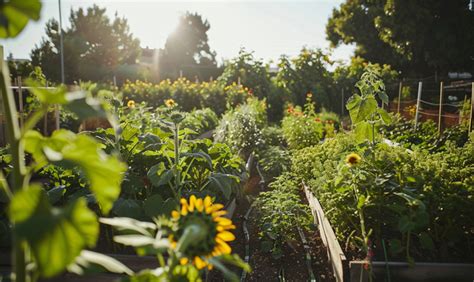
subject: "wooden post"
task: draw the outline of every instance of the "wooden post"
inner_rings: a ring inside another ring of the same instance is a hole
[[[472,130],[473,121],[474,107],[474,82],[472,83],[471,98],[471,108],[470,115],[469,128],[469,132],[473,131]]]
[[[400,81],[399,86],[399,91],[398,100],[397,111],[398,115],[400,113],[401,103],[401,98],[403,86],[402,81]]]
[[[44,116],[43,123],[43,135],[46,136],[47,134],[48,116],[48,112],[47,110]],[[48,86],[48,82],[46,82],[46,89]]]
[[[419,128],[418,127],[418,123],[420,107],[420,103],[422,90],[422,82],[420,81],[418,85],[418,89],[417,102],[416,106],[415,123],[415,129]]]
[[[438,127],[438,134],[441,134],[442,120],[442,116],[443,98],[444,90],[443,85],[443,81],[441,81],[440,84],[440,92],[439,109]]]
[[[24,110],[22,89],[22,79],[23,78],[19,77],[17,79],[18,86],[19,100],[19,109],[20,121],[20,125],[23,126],[24,119],[23,114]]]

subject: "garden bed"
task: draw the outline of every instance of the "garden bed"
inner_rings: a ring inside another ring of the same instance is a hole
[[[300,241],[296,242],[292,242],[291,246],[286,245],[283,251],[283,256],[279,259],[273,259],[271,254],[262,250],[259,235],[260,229],[255,217],[255,208],[248,215],[247,225],[248,229],[249,239],[248,245],[249,249],[249,263],[252,269],[252,273],[247,273],[242,281],[311,281],[306,263],[304,244]],[[316,281],[334,281],[331,269],[325,255],[326,249],[323,245],[317,231],[310,233],[304,232],[310,248],[311,262],[311,268],[314,274]],[[234,253],[238,254],[243,259],[246,255],[246,246],[245,233],[243,227],[245,217],[250,207],[248,201],[242,200],[237,207],[234,219],[236,240],[230,244]],[[209,281],[223,281],[221,274],[217,273],[211,273]],[[283,278],[286,280],[278,280]]]
[[[474,277],[474,264],[452,263],[433,263],[417,262],[411,266],[405,262],[396,262],[372,261],[373,281],[473,281]],[[328,258],[331,264],[337,281],[369,281],[368,272],[366,269],[367,261],[352,261],[348,260],[337,239],[334,230],[326,217],[324,212],[318,200],[306,185],[304,185],[304,190],[312,212],[315,222],[318,226],[322,241],[327,248],[327,252]]]

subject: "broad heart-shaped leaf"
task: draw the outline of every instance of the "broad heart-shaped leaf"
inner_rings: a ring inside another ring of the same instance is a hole
[[[377,102],[373,95],[361,96],[355,93],[349,100],[346,105],[346,107],[348,110],[353,124],[356,124],[367,119],[371,115],[375,112],[378,107]]]
[[[116,216],[123,217],[129,217],[137,219],[143,218],[143,214],[144,214],[142,206],[140,201],[139,200],[119,198],[114,204],[112,211]]]
[[[374,131],[371,124],[365,121],[363,121],[356,124],[354,129],[357,142],[361,143],[367,140],[372,141],[374,137]]]
[[[14,222],[15,226],[14,232],[18,237],[27,241],[31,249],[40,274],[44,277],[51,277],[60,273],[76,258],[85,247],[93,247],[97,240],[99,232],[99,225],[95,214],[87,208],[86,200],[80,199],[69,205],[64,208],[54,208],[50,205],[47,197],[43,189],[39,186],[31,186],[15,194],[9,208],[10,219]]]
[[[38,20],[40,16],[41,4],[40,0],[12,0],[6,1],[2,0],[0,3],[0,38],[16,37],[23,29],[31,18],[33,20]]]
[[[66,130],[58,130],[53,133],[51,137],[45,137],[35,131],[30,131],[26,133],[24,138],[26,151],[32,154],[36,162],[40,165],[45,165],[47,161],[52,162],[67,168],[73,168],[78,167],[84,171],[89,181],[91,190],[94,194],[104,213],[107,214],[120,193],[120,184],[123,178],[126,166],[115,157],[107,155],[101,148],[101,145],[93,138],[89,136],[81,134],[75,134]]]
[[[212,173],[209,177],[209,183],[208,185],[216,187],[222,192],[227,200],[230,199],[233,184],[237,181],[238,183],[238,178],[234,176],[229,174],[217,173]]]

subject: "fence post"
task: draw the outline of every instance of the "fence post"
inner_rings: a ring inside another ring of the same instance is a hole
[[[444,89],[443,85],[443,81],[441,81],[440,84],[440,94],[439,107],[439,111],[438,128],[438,133],[441,134],[442,116],[443,99]]]
[[[23,101],[22,86],[22,80],[21,76],[17,78],[19,99],[19,105],[20,121],[20,125],[23,126],[24,119],[23,115],[24,109]]]
[[[420,104],[422,88],[422,82],[420,81],[418,85],[418,89],[417,102],[416,106],[415,123],[415,129],[419,128],[418,127],[418,123],[420,108]]]
[[[473,131],[472,130],[473,119],[474,109],[474,82],[472,83],[471,98],[471,108],[470,115],[469,128],[469,132]]]
[[[47,110],[44,116],[43,123],[43,135],[45,136],[47,135],[48,119],[48,112]],[[46,82],[46,88],[48,88],[48,82]]]
[[[402,85],[402,81],[400,81],[399,86],[399,91],[398,100],[397,111],[398,115],[400,113],[401,103],[402,87],[403,87]]]

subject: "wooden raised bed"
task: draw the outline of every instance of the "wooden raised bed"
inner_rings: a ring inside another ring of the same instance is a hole
[[[474,281],[474,264],[452,263],[435,263],[417,262],[412,266],[405,262],[394,262],[372,261],[373,281],[426,281],[439,282]],[[306,185],[303,185],[306,196],[314,218],[314,222],[318,225],[319,232],[323,242],[327,249],[328,258],[332,266],[336,281],[343,282],[369,281],[368,272],[364,267],[366,261],[349,261],[346,257],[335,235],[335,233],[318,200]]]

